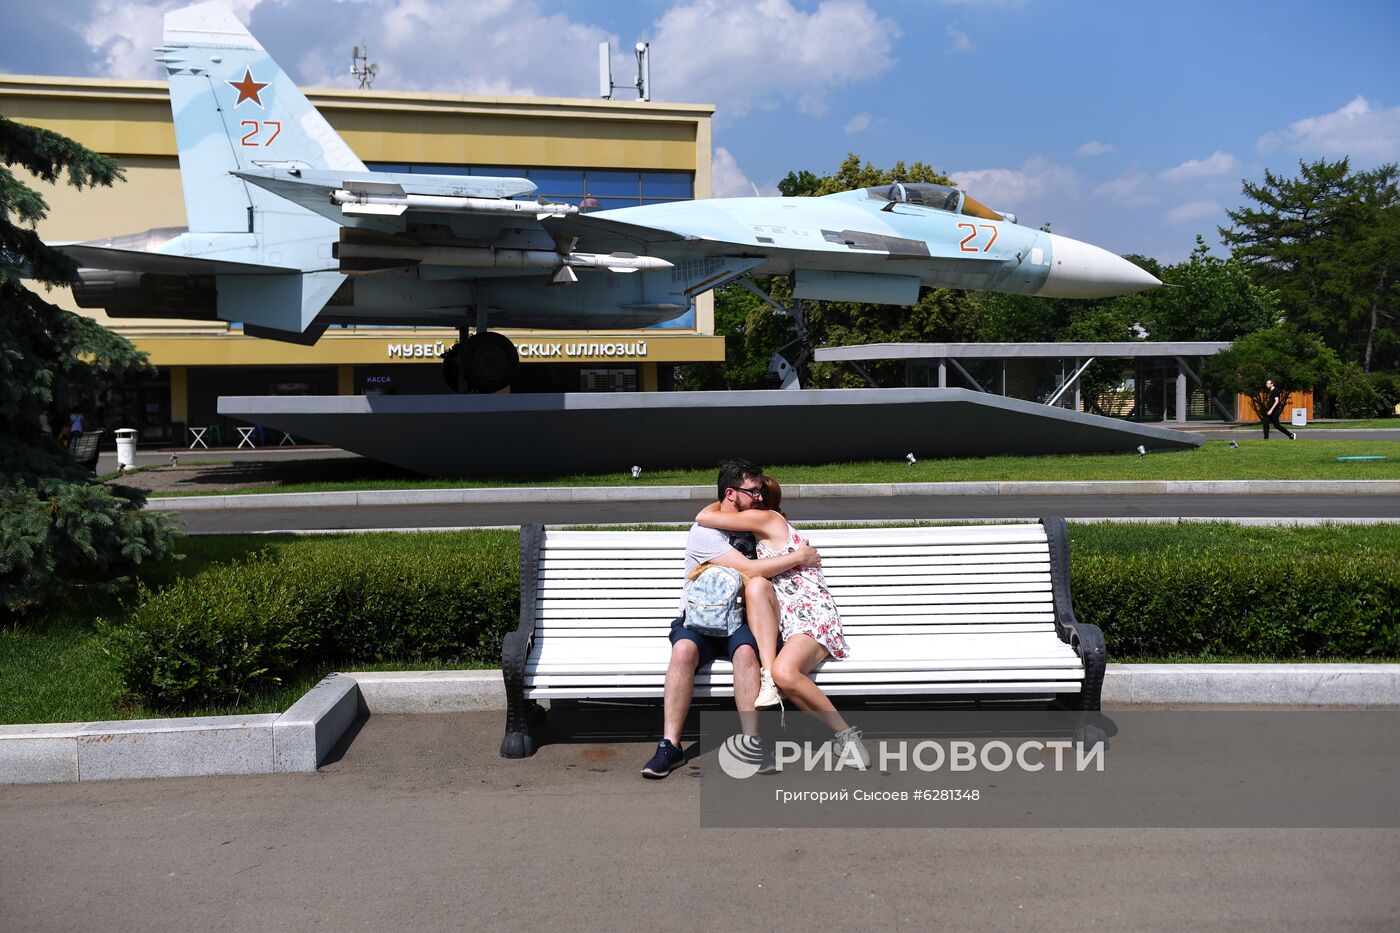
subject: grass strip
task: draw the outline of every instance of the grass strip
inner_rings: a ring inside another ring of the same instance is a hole
[[[771,465],[767,470],[785,484],[873,484],[943,482],[1292,480],[1400,479],[1400,440],[1329,440],[1294,442],[1243,437],[1233,449],[1228,439],[1214,439],[1193,450],[1164,452],[1023,457],[1004,456],[980,458],[920,460],[910,467],[903,459],[810,465]],[[562,487],[712,486],[715,469],[643,468],[640,478],[632,479],[629,465],[616,472],[546,476],[534,478],[506,477],[427,478],[365,460],[299,461],[296,472],[307,478],[289,477],[286,463],[268,467],[262,480],[254,467],[240,470],[242,480],[258,484],[227,488],[162,490],[152,495],[183,496],[459,488]],[[1338,462],[1338,456],[1387,456],[1386,461]],[[209,474],[207,483],[218,485],[218,474]]]

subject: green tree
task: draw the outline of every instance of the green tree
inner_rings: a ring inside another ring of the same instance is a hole
[[[1264,382],[1271,378],[1285,398],[1295,391],[1325,388],[1340,366],[1339,358],[1317,335],[1286,325],[1275,325],[1241,337],[1229,348],[1203,361],[1203,380],[1221,395],[1247,395],[1256,413],[1262,418],[1268,404],[1268,393]]]
[[[1231,340],[1277,323],[1281,314],[1277,294],[1272,290],[1256,284],[1247,267],[1238,259],[1221,259],[1213,255],[1199,234],[1190,257],[1184,262],[1161,268],[1155,272],[1167,287],[1123,298],[1119,303],[1147,332],[1149,339],[1159,341],[1218,341]]]
[[[1400,337],[1395,330],[1400,294],[1400,174],[1394,162],[1370,171],[1353,172],[1346,158],[1336,161],[1299,162],[1300,176],[1289,179],[1266,170],[1263,184],[1245,183],[1242,191],[1251,203],[1228,213],[1232,226],[1219,229],[1224,242],[1233,248],[1234,256],[1248,267],[1257,282],[1278,291],[1286,320],[1321,335],[1342,357],[1360,362],[1365,370],[1392,368],[1400,362]]]
[[[46,215],[46,202],[10,169],[17,167],[47,182],[65,179],[77,188],[110,184],[121,176],[117,163],[59,135],[0,118],[0,309],[0,613],[17,614],[77,586],[103,590],[124,584],[141,561],[167,557],[173,550],[173,533],[164,517],[143,512],[144,496],[140,491],[100,483],[39,427],[41,412],[62,416],[110,382],[150,368],[144,357],[127,341],[88,318],[57,308],[21,283],[22,275],[51,288],[76,281],[76,266],[70,259],[43,244],[34,228]]]

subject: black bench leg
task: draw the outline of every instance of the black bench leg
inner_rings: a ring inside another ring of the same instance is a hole
[[[511,632],[504,637],[502,652],[503,674],[507,703],[507,712],[505,733],[500,750],[501,757],[517,759],[532,756],[537,748],[531,731],[532,707],[537,708],[537,704],[527,702],[524,696],[524,672],[525,658],[528,651],[528,641],[517,632]]]
[[[1084,664],[1084,678],[1075,709],[1086,711],[1099,711],[1101,707],[1101,693],[1106,670],[1106,644],[1102,631],[1098,626],[1080,623],[1077,627],[1080,654]]]

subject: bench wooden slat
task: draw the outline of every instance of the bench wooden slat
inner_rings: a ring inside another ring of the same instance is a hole
[[[536,605],[541,614],[557,615],[568,612],[605,612],[613,610],[631,615],[640,610],[651,610],[663,613],[674,611],[678,605],[678,592],[647,596],[613,590],[610,597],[599,600],[557,597],[552,595],[539,599]],[[973,592],[943,595],[939,606],[956,606],[1048,604],[1053,600],[1047,589],[1033,592]],[[911,602],[909,596],[895,594],[850,596],[838,602],[843,618],[862,614],[856,610],[873,607],[887,607],[890,612],[923,611],[927,609],[928,602]]]
[[[917,544],[990,539],[997,540],[1046,540],[1044,529],[1037,522],[1011,524],[936,526],[893,528],[827,528],[805,529],[801,523],[796,526],[804,535],[819,536],[830,544],[853,544],[863,546],[882,543],[897,544]],[[687,538],[686,530],[641,532],[635,531],[578,531],[547,529],[543,532],[542,545],[545,550],[564,547],[616,550],[670,548],[683,549]]]
[[[954,695],[1002,695],[1031,696],[1081,692],[1081,680],[1042,679],[1034,681],[1016,681],[1002,682],[975,680],[942,682],[869,684],[830,684],[822,688],[829,696]],[[530,699],[654,699],[663,697],[663,688],[642,686],[614,687],[599,685],[580,688],[526,688],[523,695]],[[733,696],[732,685],[696,685],[694,695],[701,698],[724,698]]]
[[[875,635],[942,635],[972,633],[1007,634],[1034,632],[1056,633],[1053,622],[963,623],[945,621],[931,624],[873,624],[847,628],[848,634]],[[537,643],[547,638],[654,638],[667,641],[667,629],[648,629],[644,626],[624,627],[605,622],[583,627],[542,627],[538,629]]]
[[[865,560],[921,559],[953,555],[985,556],[1014,554],[1046,554],[1045,543],[1025,542],[949,545],[922,547],[871,547],[823,548],[820,542],[814,541],[814,545],[822,552],[824,562],[843,563]],[[615,557],[592,550],[564,548],[546,552],[546,559],[550,562],[615,560],[624,557],[628,562],[643,561],[674,561],[679,557],[683,558],[683,553],[670,548],[639,551],[625,551]]]
[[[1004,585],[1013,586],[1022,583],[1029,585],[1049,584],[1050,580],[1049,570],[1031,569],[995,574],[936,573],[880,576],[876,574],[849,575],[826,579],[832,591],[866,587],[878,587],[892,590],[897,587],[924,587]],[[648,587],[669,586],[679,595],[681,587],[674,576],[627,576],[613,574],[608,576],[566,576],[552,575],[540,583],[539,592],[552,592],[555,588],[603,589],[611,587]]]

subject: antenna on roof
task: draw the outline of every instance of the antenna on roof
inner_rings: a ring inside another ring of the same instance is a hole
[[[637,63],[637,77],[632,86],[638,91],[640,101],[651,101],[650,60],[649,43],[639,42],[634,46]],[[622,86],[612,82],[610,44],[606,41],[599,44],[599,89],[600,99],[613,100],[613,91]]]
[[[350,75],[358,80],[360,90],[370,89],[378,73],[378,65],[367,62],[367,45],[357,45],[352,47],[352,65],[350,71]]]

